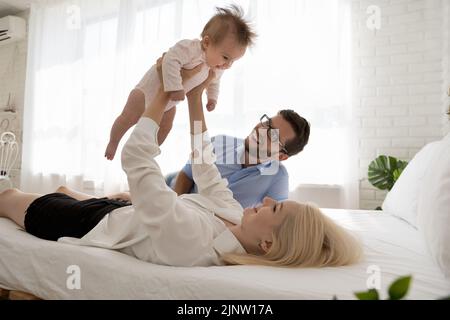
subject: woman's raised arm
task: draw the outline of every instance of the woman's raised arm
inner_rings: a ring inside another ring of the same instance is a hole
[[[187,93],[187,97],[189,109],[190,123],[190,132],[192,135],[204,133],[207,129],[203,111],[202,96],[204,89],[208,87],[212,80],[214,79],[215,75],[214,71],[210,70],[208,77],[204,82]],[[195,122],[201,122],[201,132],[195,132]]]
[[[208,78],[201,84],[187,93],[187,98],[189,107],[191,140],[192,153],[191,158],[193,177],[198,189],[198,193],[206,196],[215,203],[217,210],[235,210],[238,214],[242,213],[242,208],[239,203],[233,198],[233,194],[228,187],[228,181],[222,177],[214,162],[215,158],[212,145],[208,135],[206,122],[204,116],[202,100],[202,94],[204,90],[208,86],[215,76],[214,72],[210,70]]]

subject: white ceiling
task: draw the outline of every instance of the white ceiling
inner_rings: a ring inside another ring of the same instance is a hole
[[[17,14],[19,12],[29,9],[31,3],[34,2],[38,2],[35,0],[0,0],[0,17]]]

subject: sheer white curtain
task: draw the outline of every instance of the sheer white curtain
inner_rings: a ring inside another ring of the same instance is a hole
[[[443,130],[444,135],[450,133],[450,30],[450,2],[446,1],[442,3],[443,23],[443,50],[444,72],[444,86],[443,90],[444,94],[444,111],[448,113],[449,116],[444,119]]]
[[[22,188],[29,191],[48,192],[61,183],[86,191],[101,193],[126,189],[126,179],[120,167],[120,148],[114,162],[108,162],[103,156],[112,122],[122,109],[129,92],[160,54],[180,39],[198,37],[204,25],[214,12],[214,6],[229,4],[229,1],[199,0],[81,0],[77,1],[45,1],[32,5],[30,17],[29,49],[25,107]],[[274,114],[282,108],[294,109],[309,120],[312,126],[310,142],[302,153],[285,162],[290,174],[291,190],[301,183],[322,183],[343,185],[351,197],[347,203],[347,207],[356,207],[357,165],[351,150],[355,149],[352,132],[350,91],[350,4],[348,0],[287,0],[281,1],[261,0],[233,1],[242,6],[259,35],[255,46],[223,76],[218,104],[215,111],[206,115],[211,135],[224,133],[245,138],[263,113]],[[168,173],[180,169],[186,161],[189,149],[187,107],[180,103],[172,131],[163,146],[159,161],[163,172]]]

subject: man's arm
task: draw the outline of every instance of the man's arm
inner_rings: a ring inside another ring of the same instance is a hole
[[[181,170],[178,174],[176,178],[174,189],[174,190],[178,195],[179,196],[183,194],[189,193],[194,183],[192,179]]]

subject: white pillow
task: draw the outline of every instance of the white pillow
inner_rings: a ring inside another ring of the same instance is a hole
[[[419,195],[427,169],[431,166],[434,159],[440,148],[442,141],[435,141],[426,145],[416,154],[403,171],[391,190],[387,194],[382,206],[383,211],[399,217],[405,220],[415,227],[417,228],[417,222],[416,224],[418,201]]]
[[[418,204],[418,215],[417,220],[419,229],[423,232],[429,249],[433,257],[441,268],[446,276],[450,278],[450,133],[442,140],[443,145],[432,164],[429,168],[423,181],[422,191],[420,194]]]

